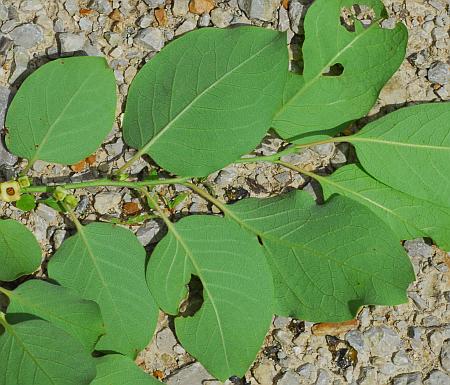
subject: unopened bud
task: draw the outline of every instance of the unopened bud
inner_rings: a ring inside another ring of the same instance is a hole
[[[78,203],[78,200],[74,195],[70,194],[71,195],[67,195],[64,199],[64,203],[68,206],[73,209],[77,207]]]
[[[68,193],[67,191],[60,186],[57,186],[53,192],[53,197],[58,201],[63,201],[67,195]]]

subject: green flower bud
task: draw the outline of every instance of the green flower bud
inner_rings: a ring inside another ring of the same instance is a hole
[[[17,201],[20,199],[21,195],[21,189],[20,184],[16,181],[10,181],[6,182],[0,183],[0,200],[1,200],[5,202],[12,202]]]
[[[26,176],[22,176],[17,179],[17,180],[20,186],[23,188],[29,187],[31,184],[29,178]]]
[[[53,197],[58,201],[63,201],[67,195],[68,194],[67,190],[63,189],[61,186],[57,186],[54,191],[53,193]]]
[[[70,194],[71,195],[67,195],[64,199],[64,203],[71,208],[74,209],[76,208],[78,204],[78,200],[74,195]]]

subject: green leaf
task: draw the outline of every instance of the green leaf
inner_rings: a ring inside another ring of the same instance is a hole
[[[328,177],[316,177],[322,186],[326,198],[335,193],[341,194],[357,201],[366,206],[386,222],[400,240],[412,239],[420,237],[431,237],[439,247],[450,250],[450,208],[440,206],[411,196],[394,189],[372,178],[357,165],[349,165],[341,168]]]
[[[31,211],[35,209],[36,205],[35,197],[33,195],[29,194],[22,194],[20,199],[19,200],[15,202],[16,207],[25,212]]]
[[[450,103],[424,104],[403,108],[381,118],[367,125],[357,134],[344,139],[353,144],[357,151],[358,157],[364,169],[372,176],[385,184],[410,195],[443,206],[450,207]]]
[[[342,123],[360,118],[368,112],[375,102],[381,89],[398,68],[404,59],[407,41],[407,29],[401,22],[392,30],[382,29],[378,21],[374,21],[368,28],[363,27],[360,21],[355,20],[355,32],[350,32],[341,24],[340,17],[342,8],[348,8],[355,4],[363,4],[373,8],[378,20],[387,16],[382,2],[378,0],[316,0],[308,10],[305,20],[305,40],[302,50],[305,72],[301,75],[290,73],[285,88],[283,105],[274,118],[273,126],[284,139],[293,140],[305,133],[330,129]],[[324,76],[331,67],[338,64],[342,65],[344,69],[340,76]]]
[[[97,376],[91,385],[123,385],[127,384],[134,385],[159,385],[163,384],[150,375],[142,371],[130,358],[121,355],[113,354],[114,355],[109,355],[96,359],[97,363]]]
[[[106,334],[100,340],[96,346],[96,350],[119,352],[133,357],[148,344],[156,327],[158,310],[145,282],[145,266],[146,252],[133,233],[126,229],[106,223],[92,223],[86,226],[80,226],[76,234],[64,241],[50,261],[48,268],[49,276],[62,285],[78,292],[82,297],[95,301],[99,304],[105,324]]]
[[[288,65],[288,58],[285,34],[266,29],[253,27],[241,27],[232,29],[220,29],[206,28],[188,33],[172,42],[146,64],[134,79],[130,88],[123,125],[124,138],[127,144],[151,156],[160,166],[173,173],[184,176],[204,176],[234,161],[257,146],[269,128],[275,111],[279,107]]]
[[[230,206],[230,211],[246,228],[260,236],[274,276],[277,305],[277,314],[317,322],[339,322],[353,318],[361,305],[367,304],[392,305],[407,302],[406,289],[414,279],[413,271],[406,253],[385,223],[363,205],[344,197],[338,196],[334,197],[325,205],[317,206],[307,192],[299,191],[268,199],[247,199]]]
[[[37,70],[24,81],[9,107],[5,124],[8,130],[5,140],[9,151],[18,156],[29,159],[31,164],[38,160],[66,164],[74,164],[95,152],[112,128],[115,115],[116,103],[115,77],[104,58],[83,56],[59,59],[49,62]]]
[[[212,216],[189,216],[169,227],[169,232],[156,247],[150,259],[147,269],[147,282],[159,305],[167,313],[177,316],[180,303],[187,295],[187,285],[193,275],[199,278],[203,286],[203,304],[194,316],[175,318],[175,325],[178,338],[185,349],[200,361],[211,374],[223,381],[233,375],[243,376],[255,358],[269,328],[273,312],[271,301],[273,297],[272,277],[261,248],[256,238],[245,232],[235,223],[224,218]]]
[[[14,324],[9,324],[0,318],[0,323],[5,327],[5,332],[0,337],[0,366],[1,370],[0,385],[89,385],[96,375],[95,362],[88,350],[76,339],[64,331],[46,321],[34,319]]]
[[[70,289],[52,284],[39,280],[31,280],[22,284],[16,289],[9,293],[10,303],[8,307],[8,313],[27,313],[35,315],[50,322],[70,334],[82,343],[88,351],[93,351],[96,343],[100,335],[104,333],[104,328],[99,306],[95,302],[84,299]]]
[[[30,274],[37,270],[41,262],[41,250],[39,245],[33,234],[22,224],[14,220],[9,219],[5,220],[0,220],[0,263],[1,267],[0,272],[0,281],[12,281],[24,275]]]

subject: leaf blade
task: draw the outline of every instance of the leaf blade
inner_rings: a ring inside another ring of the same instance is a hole
[[[256,238],[242,231],[238,225],[223,218],[211,216],[190,216],[176,223],[163,240],[157,245],[147,268],[147,282],[157,301],[163,310],[172,314],[178,314],[178,306],[187,293],[185,285],[190,281],[192,275],[198,276],[203,285],[204,295],[203,305],[192,317],[176,318],[175,323],[177,335],[185,349],[198,358],[210,373],[223,381],[233,375],[243,376],[255,358],[270,324],[272,317],[272,308],[270,304],[273,293],[271,274]]]
[[[27,313],[35,315],[45,320],[50,322],[68,333],[78,340],[90,351],[93,351],[96,343],[100,335],[104,333],[104,328],[99,306],[95,302],[84,299],[71,290],[64,287],[51,284],[44,281],[36,280],[30,280],[22,284],[16,289],[9,294],[10,302],[8,309],[9,313]]]
[[[323,187],[325,197],[329,198],[334,192],[356,200],[370,208],[376,214],[387,223],[396,234],[399,240],[404,240],[422,237],[431,237],[439,247],[446,249],[450,248],[450,208],[439,206],[411,196],[394,189],[372,178],[356,165],[348,165],[339,169],[329,177],[325,178],[321,177],[318,179]]]
[[[149,341],[156,327],[158,311],[153,299],[146,285],[144,272],[146,255],[145,250],[130,231],[120,227],[104,223],[92,223],[86,226],[79,228],[77,234],[65,240],[52,258],[48,266],[49,276],[68,288],[75,290],[78,294],[99,304],[105,323],[106,334],[102,336],[96,346],[96,350],[114,351],[134,357]]]
[[[377,20],[365,29],[359,21],[355,21],[355,32],[349,32],[341,25],[340,16],[342,8],[351,7],[356,1],[340,0],[316,0],[308,10],[305,20],[305,41],[303,46],[304,70],[303,75],[290,73],[286,85],[283,105],[274,118],[273,125],[279,135],[288,140],[312,131],[331,129],[345,122],[354,120],[365,115],[375,103],[381,89],[398,68],[404,59],[407,41],[407,28],[400,23],[392,30],[382,29],[378,24],[378,20],[386,16],[386,11],[381,0],[367,0],[360,3],[374,8]],[[338,76],[325,76],[324,73],[336,63],[344,67],[343,73]],[[370,50],[365,48],[370,45]]]
[[[0,220],[0,249],[2,252],[0,258],[2,262],[2,267],[0,270],[0,280],[5,281],[12,281],[24,275],[32,273],[37,270],[41,262],[41,249],[34,235],[22,224],[14,220],[7,219],[5,220]]]
[[[234,161],[244,154],[254,149],[269,128],[274,113],[281,100],[281,94],[288,63],[284,34],[259,28],[240,27],[233,29],[215,29],[207,28],[191,32],[171,43],[145,65],[136,77],[131,86],[124,118],[124,138],[127,144],[151,156],[156,162],[167,170],[179,175],[194,176],[204,176]],[[225,145],[233,137],[239,135],[239,141],[234,141],[233,145]],[[154,111],[160,112],[156,117]]]
[[[95,365],[94,360],[89,353],[75,338],[48,322],[36,319],[32,319],[13,325],[1,322],[5,328],[5,332],[0,337],[0,367],[4,366],[4,375],[0,376],[0,385],[20,385],[24,384],[35,385],[88,385],[95,376]]]
[[[450,130],[450,103],[440,103],[424,104],[403,108],[381,118],[367,125],[356,135],[348,137],[348,141],[354,145],[363,168],[372,176],[388,186],[415,197],[450,208],[450,181],[448,177],[450,170],[450,138],[448,134]]]
[[[113,355],[109,355],[96,359],[97,375],[91,385],[121,385],[125,384],[142,385],[158,385],[162,384],[150,375],[145,373],[128,357],[115,354]]]
[[[19,89],[8,110],[5,124],[8,130],[5,140],[9,151],[18,156],[28,159],[32,163],[37,160],[66,164],[74,164],[95,152],[103,140],[112,128],[116,106],[115,78],[105,59],[98,57],[71,57],[52,61],[41,67],[26,79]]]
[[[298,191],[278,197],[260,200],[252,198],[238,202],[230,207],[231,213],[239,219],[244,227],[260,236],[263,242],[268,260],[274,276],[277,310],[277,314],[318,322],[339,322],[354,318],[359,306],[366,304],[380,304],[389,305],[406,302],[406,288],[414,278],[411,265],[405,252],[383,222],[365,207],[344,197],[335,197],[324,206],[315,205],[312,199],[306,192]],[[381,267],[382,263],[389,264],[389,268]]]

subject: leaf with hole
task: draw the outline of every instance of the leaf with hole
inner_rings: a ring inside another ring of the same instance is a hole
[[[354,0],[316,0],[307,12],[304,25],[306,38],[302,48],[304,67],[303,75],[289,73],[284,93],[283,104],[274,117],[273,126],[282,137],[291,141],[302,138],[305,133],[331,129],[345,122],[357,119],[365,115],[376,101],[381,89],[398,68],[404,59],[407,41],[407,31],[405,26],[399,22],[393,30],[382,29],[378,22],[387,15],[382,2],[378,0],[367,0],[359,2]],[[341,23],[341,13],[343,8],[349,8],[358,2],[373,9],[375,20],[368,26],[364,26],[360,20],[353,20],[354,32],[348,31]],[[343,66],[343,73],[337,76],[325,76],[329,70],[339,66]]]
[[[45,64],[29,76],[20,87],[8,110],[5,125],[8,131],[5,140],[9,151],[18,156],[28,159],[31,165],[37,160],[66,164],[74,164],[95,152],[112,128],[116,109],[116,84],[114,74],[104,58],[83,56],[58,59]]]
[[[231,215],[241,222],[244,227],[260,236],[274,277],[277,314],[317,322],[340,322],[354,318],[360,306],[366,304],[393,305],[406,302],[406,288],[415,279],[412,267],[404,250],[384,222],[363,205],[344,197],[338,196],[332,198],[324,205],[316,205],[308,193],[302,191],[298,191],[277,197],[266,199],[247,199],[230,206]]]
[[[70,334],[86,347],[87,350],[92,351],[101,334],[105,333],[99,306],[94,302],[81,297],[73,291],[64,287],[55,285],[39,280],[31,280],[22,284],[8,295],[10,302],[8,309],[8,313],[27,313],[35,315],[50,322],[56,326]]]
[[[348,141],[356,147],[358,157],[364,169],[372,176],[387,185],[415,197],[443,206],[450,207],[450,102],[445,103],[424,104],[403,108],[381,118],[365,126],[358,134],[348,137]]]
[[[144,372],[128,357],[116,354],[112,354],[96,359],[97,376],[94,381],[89,385],[123,385],[127,384],[138,385],[159,385],[163,384],[150,375]]]
[[[22,276],[32,273],[37,270],[41,262],[41,250],[39,245],[33,234],[22,224],[12,219],[0,220],[0,263],[1,267],[0,272],[0,281],[12,281]]]
[[[269,129],[274,112],[279,106],[288,64],[285,34],[261,28],[249,27],[240,27],[231,29],[220,29],[206,28],[189,33],[172,42],[146,64],[134,79],[128,97],[123,126],[124,138],[127,144],[149,155],[161,166],[173,173],[184,176],[204,176],[232,162],[255,148]]]
[[[355,200],[366,206],[386,222],[396,235],[399,240],[404,240],[425,237],[433,238],[437,245],[445,249],[450,249],[450,208],[437,205],[414,197],[392,188],[372,178],[357,165],[348,165],[337,170],[329,177],[316,177],[322,186],[326,199],[335,193],[343,195]]]
[[[95,362],[86,348],[76,339],[69,334],[50,323],[39,319],[25,319],[27,315],[13,314],[7,316],[7,321],[0,314],[0,324],[5,328],[4,332],[0,337],[0,385],[89,385],[96,375]],[[26,320],[18,323],[14,322],[21,318]]]
[[[133,357],[149,343],[155,329],[158,315],[158,310],[146,284],[144,271],[146,255],[145,250],[134,235],[129,230],[106,223],[92,223],[86,226],[80,226],[76,234],[64,241],[50,261],[48,267],[49,276],[60,284],[76,291],[80,296],[94,301],[99,304],[105,325],[105,334],[100,338],[95,350],[119,352]]]
[[[234,375],[242,377],[255,358],[269,328],[273,312],[272,306],[273,290],[271,274],[257,239],[244,231],[235,223],[223,218],[212,216],[189,216],[169,227],[169,232],[156,247],[147,266],[147,282],[160,307],[169,314],[175,315],[179,314],[179,306],[188,294],[186,285],[191,281],[192,275],[198,277],[203,287],[203,303],[200,308],[193,316],[175,318],[175,326],[178,338],[185,349],[202,363],[211,374],[223,381]]]

